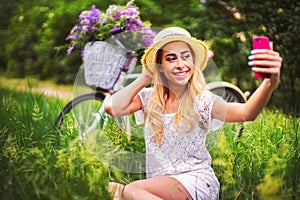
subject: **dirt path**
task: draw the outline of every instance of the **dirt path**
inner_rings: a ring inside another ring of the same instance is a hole
[[[50,81],[41,81],[34,79],[9,79],[1,76],[0,79],[0,87],[6,88],[14,90],[31,92],[44,94],[45,96],[58,97],[56,98],[71,99],[73,96],[73,86],[71,85],[57,85]]]
[[[45,95],[45,96],[49,96],[61,98],[66,98],[71,99],[73,97],[73,93],[71,92],[64,91],[60,91],[60,90],[49,87],[42,87],[38,88],[33,88],[33,90],[31,91],[41,93]]]

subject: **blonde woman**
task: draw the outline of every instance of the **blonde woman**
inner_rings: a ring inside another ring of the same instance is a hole
[[[211,158],[205,146],[206,135],[208,131],[217,129],[225,122],[238,122],[254,120],[266,104],[279,81],[280,71],[282,59],[278,53],[271,50],[256,50],[251,52],[249,65],[264,66],[264,68],[252,68],[253,71],[271,74],[270,78],[266,78],[245,104],[233,103],[227,103],[222,98],[215,95],[205,89],[205,82],[202,72],[206,66],[208,58],[208,48],[205,42],[192,37],[186,30],[178,27],[171,27],[163,30],[157,34],[152,45],[145,51],[142,61],[144,69],[142,75],[124,89],[113,95],[105,104],[106,111],[113,116],[126,115],[140,110],[144,113],[145,121],[146,167],[147,179],[133,182],[127,185],[111,182],[108,187],[114,194],[114,199],[146,200],[165,199],[183,200],[188,199],[218,199],[220,185],[211,166]],[[154,87],[146,88],[150,83]]]

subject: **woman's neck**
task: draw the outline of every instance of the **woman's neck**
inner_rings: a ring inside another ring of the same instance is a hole
[[[186,87],[177,87],[173,89],[171,89],[170,87],[169,92],[167,99],[171,101],[180,100],[180,99],[186,91]]]
[[[178,109],[180,103],[180,100],[184,93],[185,93],[186,89],[182,88],[183,89],[176,88],[176,90],[173,90],[169,89],[169,93],[165,101],[165,114],[174,113],[175,113],[179,110]]]

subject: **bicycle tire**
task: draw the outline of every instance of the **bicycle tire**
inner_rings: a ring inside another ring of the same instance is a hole
[[[56,129],[60,132],[69,131],[67,132],[72,132],[76,131],[80,139],[83,140],[88,135],[90,131],[94,131],[104,133],[105,126],[109,123],[115,128],[114,130],[116,134],[123,132],[127,134],[127,139],[130,140],[131,133],[130,120],[128,116],[112,117],[104,111],[99,111],[103,109],[102,105],[105,98],[105,94],[97,92],[95,93],[89,93],[81,95],[75,98],[68,103],[66,105],[62,110],[55,121],[55,125]],[[95,125],[94,129],[90,130],[93,126],[93,122]],[[71,120],[70,124],[66,119]],[[73,116],[69,116],[72,112]],[[97,122],[96,117],[99,117]],[[67,130],[61,130],[63,129],[69,129]]]
[[[56,119],[55,123],[55,127],[58,129],[60,129],[63,122],[64,122],[66,115],[70,113],[72,109],[78,105],[79,103],[90,100],[97,100],[102,102],[104,100],[105,96],[104,94],[100,93],[88,93],[79,96],[73,99],[69,102],[66,105],[60,113]]]
[[[221,81],[219,82],[212,82],[207,85],[207,89],[214,93],[215,94],[221,96],[225,101],[230,102],[244,103],[247,102],[247,98],[241,90],[236,86],[230,83]],[[244,128],[244,124],[242,123],[240,123],[239,128],[238,128],[236,133],[237,137],[241,137],[243,133]]]
[[[207,89],[216,94],[222,97],[225,101],[230,102],[246,103],[247,99],[243,92],[236,86],[230,83],[226,82],[213,82],[208,84],[207,85]]]

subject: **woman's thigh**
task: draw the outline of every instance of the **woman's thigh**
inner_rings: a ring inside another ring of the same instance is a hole
[[[135,181],[125,186],[124,192],[125,196],[127,195],[132,197],[136,197],[140,194],[142,194],[146,192],[151,193],[151,194],[163,199],[170,200],[174,199],[175,200],[188,200],[186,199],[192,200],[192,197],[182,184],[174,178],[170,177],[159,177],[157,178],[153,178]]]

